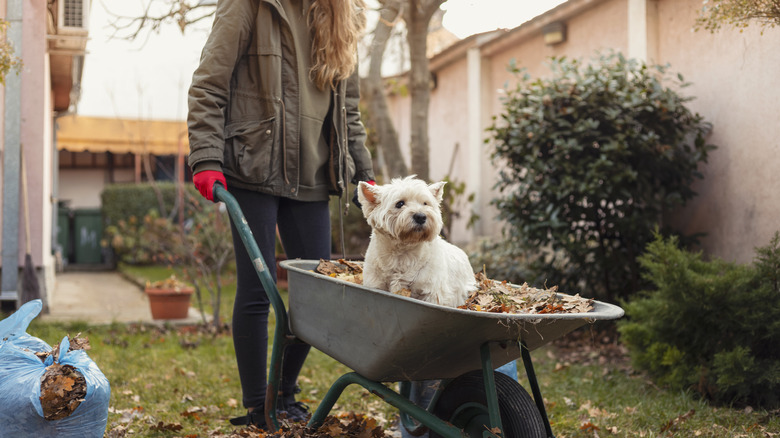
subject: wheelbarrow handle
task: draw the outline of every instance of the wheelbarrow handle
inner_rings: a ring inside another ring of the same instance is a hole
[[[287,312],[276,285],[243,213],[237,201],[220,182],[215,182],[213,188],[214,197],[225,204],[231,219],[246,249],[258,275],[263,287],[276,315],[274,338],[270,368],[268,374],[268,381],[265,411],[267,425],[275,431],[279,426],[276,413],[276,394],[280,386],[281,378],[281,362],[285,348],[295,340],[289,329]],[[270,398],[268,394],[275,394]]]
[[[268,266],[265,261],[249,226],[237,201],[219,182],[214,182],[213,191],[215,198],[224,203],[227,207],[230,217],[238,231],[242,241],[263,284],[266,290],[276,289],[274,282],[268,270]]]

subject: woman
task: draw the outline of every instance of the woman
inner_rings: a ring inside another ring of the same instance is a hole
[[[214,182],[222,183],[238,201],[275,280],[275,239],[277,226],[287,258],[330,259],[331,240],[328,196],[344,196],[348,182],[374,181],[371,158],[364,145],[366,137],[358,109],[359,92],[355,48],[365,24],[362,0],[219,0],[211,33],[206,43],[189,92],[189,162],[197,189],[210,201]],[[238,285],[233,314],[233,336],[246,416],[230,420],[234,424],[253,424],[264,428],[269,302],[237,232],[233,226]],[[296,381],[310,347],[298,343],[285,351],[282,373],[280,408],[294,421],[306,419],[308,408],[295,400]]]

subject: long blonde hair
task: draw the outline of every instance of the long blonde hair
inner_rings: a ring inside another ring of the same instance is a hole
[[[364,31],[366,23],[363,0],[314,0],[310,8],[308,17],[309,25],[312,30],[312,67],[310,71],[310,76],[313,82],[321,89],[334,86],[336,82],[348,78],[356,68],[357,60],[357,44]]]

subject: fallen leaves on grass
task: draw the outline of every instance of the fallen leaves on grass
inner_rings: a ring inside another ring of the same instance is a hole
[[[164,431],[173,432],[177,432],[182,430],[183,426],[179,423],[165,423],[160,420],[157,424],[150,426],[150,430],[155,431],[166,432]]]
[[[387,438],[388,436],[375,419],[358,413],[351,412],[335,416],[327,416],[321,426],[315,430],[306,427],[305,423],[298,423],[282,421],[279,431],[272,433],[264,431],[253,426],[236,430],[229,435],[219,434],[210,435],[214,438]]]
[[[490,279],[482,272],[477,272],[475,278],[478,287],[459,308],[468,310],[493,313],[534,314],[567,313],[582,313],[591,311],[593,307],[593,300],[580,297],[579,294],[569,295],[557,293],[557,286],[547,289],[540,289],[532,287],[525,283],[519,286],[507,282]],[[362,264],[341,259],[337,263],[321,259],[315,272],[334,278],[362,285]],[[404,289],[396,293],[405,296],[410,296],[411,291]]]
[[[663,433],[672,432],[676,431],[679,426],[690,418],[695,414],[695,410],[691,408],[687,413],[679,415],[679,416],[669,421],[661,427],[660,431],[663,435]]]

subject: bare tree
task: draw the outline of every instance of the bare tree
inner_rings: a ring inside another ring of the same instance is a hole
[[[113,30],[112,38],[135,40],[146,31],[146,39],[153,32],[159,32],[162,26],[176,24],[183,33],[186,28],[203,20],[209,19],[214,15],[216,7],[216,0],[196,0],[195,4],[188,0],[149,0],[144,6],[144,11],[142,15],[129,17],[112,13],[106,6],[106,10],[112,17],[110,24]]]
[[[407,0],[409,4],[404,8],[403,17],[407,27],[407,40],[409,45],[411,65],[409,83],[411,98],[411,137],[410,144],[412,159],[412,172],[422,179],[429,180],[429,154],[428,119],[430,96],[430,72],[427,54],[427,44],[428,26],[434,14],[446,0]]]
[[[703,28],[714,33],[724,25],[732,26],[741,30],[749,26],[751,22],[757,23],[762,30],[780,25],[780,0],[765,0],[761,1],[749,0],[704,0],[702,6],[699,17],[697,17],[695,26],[697,30]]]
[[[381,172],[386,179],[399,176],[404,176],[409,172],[401,152],[399,139],[389,114],[382,74],[382,68],[385,50],[394,28],[400,19],[402,10],[405,2],[401,0],[384,0],[379,12],[380,16],[375,28],[369,51],[369,69],[366,77],[362,82],[362,97],[366,103],[368,109],[367,126],[376,133],[377,142],[376,147]]]

